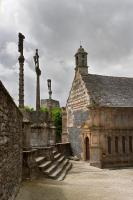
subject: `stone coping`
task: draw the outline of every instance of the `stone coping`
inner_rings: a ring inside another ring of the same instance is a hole
[[[3,84],[1,80],[0,81],[0,89],[2,89],[2,90],[8,97],[13,104],[21,115],[22,116],[23,116],[21,111],[19,109],[15,103],[13,99]]]

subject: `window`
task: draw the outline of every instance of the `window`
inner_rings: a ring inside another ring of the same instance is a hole
[[[108,153],[111,154],[111,139],[110,135],[107,139],[108,143]]]
[[[78,65],[78,56],[76,56],[76,65]]]
[[[132,152],[132,136],[129,136],[129,151]]]
[[[126,148],[125,143],[125,136],[122,136],[122,150],[124,154],[126,150],[125,146]]]
[[[116,135],[115,140],[115,152],[118,153],[118,137]]]

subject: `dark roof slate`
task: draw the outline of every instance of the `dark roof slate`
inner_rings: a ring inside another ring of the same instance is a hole
[[[89,75],[82,75],[82,78],[86,85],[86,86],[91,98],[95,104],[100,106],[119,107],[133,107],[133,78],[119,77],[106,76],[91,74],[87,74]]]

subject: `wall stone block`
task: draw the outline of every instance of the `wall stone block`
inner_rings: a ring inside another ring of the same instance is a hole
[[[14,198],[19,187],[21,181],[22,173],[22,115],[21,113],[13,101],[11,97],[3,85],[1,81],[0,84],[0,200],[9,200]]]

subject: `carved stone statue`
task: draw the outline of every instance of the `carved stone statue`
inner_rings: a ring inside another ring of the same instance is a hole
[[[36,49],[36,52],[34,57],[32,58],[34,58],[35,68],[36,73],[37,77],[36,90],[36,111],[39,111],[40,109],[40,79],[41,71],[39,67],[39,60],[38,49]]]

